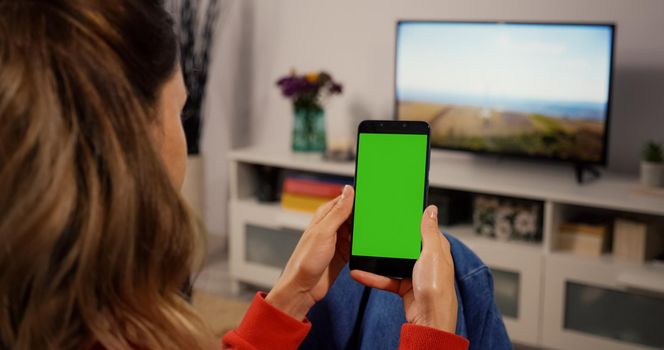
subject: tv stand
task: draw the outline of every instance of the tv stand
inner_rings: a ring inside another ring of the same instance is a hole
[[[453,153],[432,152],[430,160],[429,185],[433,188],[539,201],[545,206],[541,216],[542,242],[504,241],[477,235],[470,221],[441,228],[457,237],[472,250],[494,271],[493,280],[510,290],[508,301],[512,311],[503,312],[503,320],[513,342],[530,348],[567,349],[641,350],[644,346],[610,338],[598,337],[591,332],[566,328],[564,320],[570,313],[576,299],[568,296],[568,288],[572,283],[580,288],[592,288],[602,297],[593,305],[609,308],[613,299],[607,300],[605,296],[616,296],[628,309],[637,308],[640,301],[632,297],[646,293],[653,296],[650,303],[664,303],[664,271],[658,261],[639,264],[624,262],[608,252],[600,256],[581,256],[559,249],[560,224],[571,221],[585,213],[609,218],[635,216],[654,221],[664,220],[664,197],[638,192],[638,177],[602,171],[602,178],[587,186],[579,186],[569,178],[573,163],[534,163],[504,160],[500,163]],[[238,292],[247,284],[269,289],[276,282],[300,236],[310,223],[313,214],[286,210],[277,202],[260,202],[255,193],[266,179],[260,175],[264,166],[278,168],[279,172],[298,171],[306,173],[352,177],[356,174],[354,162],[325,162],[319,154],[295,154],[278,149],[270,144],[235,150],[229,154],[229,264],[208,264],[196,287],[216,291],[230,279],[232,292]],[[587,169],[581,165],[581,175]],[[657,321],[664,318],[656,313]]]
[[[600,171],[596,168],[590,165],[586,164],[575,164],[574,166],[576,177],[577,183],[580,185],[586,183],[590,181],[597,180],[601,175]],[[584,178],[584,173],[589,173],[590,175]]]

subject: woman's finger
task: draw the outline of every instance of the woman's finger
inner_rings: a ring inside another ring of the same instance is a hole
[[[362,284],[369,287],[383,290],[399,294],[400,285],[401,281],[378,275],[368,272],[360,270],[351,270],[350,274],[353,279]]]
[[[449,241],[445,235],[441,233],[439,236],[439,243],[442,249],[442,251],[446,253],[447,254],[451,254],[450,249],[451,251],[451,247]]]
[[[341,197],[341,195],[321,205],[316,211],[311,222],[311,225],[317,224],[319,222],[325,217],[334,206]]]
[[[342,194],[333,206],[321,220],[316,224],[324,231],[336,232],[341,225],[346,221],[352,212],[354,197],[354,191],[351,185],[345,185]]]
[[[425,251],[433,249],[437,249],[440,245],[440,229],[438,225],[438,211],[436,205],[431,205],[426,208],[423,214],[421,224],[422,250]]]

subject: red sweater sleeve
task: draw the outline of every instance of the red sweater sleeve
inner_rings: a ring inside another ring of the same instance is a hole
[[[246,313],[238,328],[225,334],[222,340],[222,349],[252,350],[269,349],[297,349],[308,333],[311,327],[309,321],[299,321],[286,314],[269,304],[265,300],[266,293],[258,292]]]
[[[406,350],[425,349],[430,350],[434,349],[451,350],[467,350],[469,345],[468,340],[457,335],[433,328],[410,324],[404,324],[401,328],[399,350]]]

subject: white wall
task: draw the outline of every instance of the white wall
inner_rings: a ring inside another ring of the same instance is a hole
[[[615,63],[613,116],[610,134],[609,167],[622,172],[636,172],[641,143],[648,138],[664,139],[664,0],[475,0],[463,1],[441,0],[243,0],[242,22],[251,23],[251,30],[246,31],[249,49],[245,50],[242,61],[247,67],[250,88],[243,89],[249,94],[245,110],[250,118],[252,142],[286,150],[289,146],[289,135],[292,117],[289,104],[280,95],[274,84],[276,79],[293,67],[299,70],[327,69],[345,85],[345,94],[330,103],[327,110],[329,135],[331,143],[352,143],[356,121],[367,118],[391,118],[392,112],[395,20],[400,19],[449,19],[616,22],[618,26]],[[226,88],[231,89],[236,82],[227,81]]]

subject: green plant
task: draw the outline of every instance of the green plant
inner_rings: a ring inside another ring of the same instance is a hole
[[[647,142],[644,146],[642,153],[642,158],[644,161],[656,163],[664,163],[664,152],[662,144],[656,142],[651,140]]]

